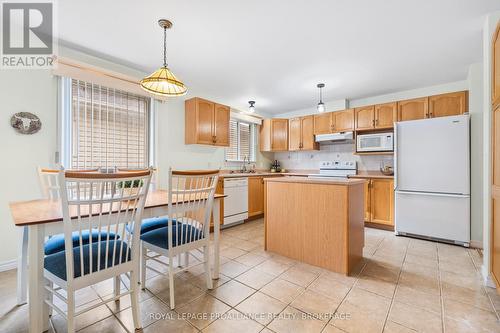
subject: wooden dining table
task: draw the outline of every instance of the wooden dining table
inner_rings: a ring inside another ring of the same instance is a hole
[[[15,226],[29,228],[28,251],[29,262],[28,279],[29,333],[39,333],[48,329],[49,310],[44,301],[45,290],[44,277],[44,243],[47,236],[63,233],[63,221],[61,200],[42,199],[29,201],[13,202],[9,204]],[[174,199],[172,203],[168,203],[168,190],[150,190],[148,194],[144,208],[143,218],[168,215],[168,204],[179,205],[189,205],[189,199]],[[214,242],[213,278],[218,280],[220,261],[219,255],[220,213],[220,201],[226,195],[215,194],[212,215],[214,227]]]

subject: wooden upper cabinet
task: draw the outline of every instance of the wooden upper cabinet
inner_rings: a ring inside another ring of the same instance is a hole
[[[263,177],[248,177],[248,216],[251,217],[265,213],[264,212],[264,182]]]
[[[375,122],[374,127],[378,129],[389,128],[393,128],[394,124],[397,120],[397,102],[391,102],[393,103],[388,103],[375,105],[374,110]]]
[[[288,119],[264,119],[260,127],[260,151],[288,151]]]
[[[334,119],[333,120],[333,132],[344,132],[353,131],[354,129],[354,109],[348,109],[346,110],[333,112],[332,115]]]
[[[496,31],[493,38],[492,51],[492,94],[492,104],[494,110],[500,103],[500,22],[497,25]]]
[[[329,112],[327,113],[315,114],[314,117],[314,133],[315,135],[322,134],[328,134],[333,132],[333,112]]]
[[[394,185],[394,181],[391,179],[371,179],[370,198],[371,222],[382,224],[390,225],[394,225],[394,193],[393,189]]]
[[[215,104],[214,117],[214,127],[215,145],[220,146],[229,146],[230,144],[229,134],[230,112],[230,108],[227,106],[219,104]]]
[[[428,118],[428,97],[422,97],[424,98],[419,98],[401,101],[397,102],[398,110],[398,121],[404,121],[421,119]]]
[[[468,91],[462,91],[461,92],[457,92],[437,95],[429,97],[429,118],[438,117],[458,115],[463,114],[468,111]]]
[[[315,142],[314,133],[314,119],[312,115],[311,116],[301,117],[301,149],[304,150],[314,150],[319,149],[319,144]]]
[[[365,107],[356,108],[355,111],[355,117],[356,127],[355,125],[356,130],[361,130],[372,129],[374,128],[375,118],[375,111],[374,106],[367,106]]]
[[[185,101],[185,144],[201,144],[223,146],[229,146],[229,130],[230,108],[224,105],[219,104],[200,98],[196,97]]]
[[[302,138],[301,129],[301,118],[293,118],[289,120],[289,150],[291,151],[300,150],[302,142],[301,143]]]
[[[303,117],[293,118],[289,120],[289,151],[300,150],[312,150],[319,149],[319,145],[315,142],[314,135],[314,118],[312,115]]]

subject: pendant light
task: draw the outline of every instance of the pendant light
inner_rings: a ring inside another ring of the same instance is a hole
[[[157,22],[164,31],[163,65],[163,66],[153,73],[139,82],[142,89],[148,92],[162,97],[179,96],[186,94],[187,88],[182,81],[179,80],[170,70],[167,65],[166,58],[166,30],[172,28],[172,22],[165,19],[161,19]]]
[[[255,105],[254,107],[255,101],[248,101],[249,104],[248,113],[255,113]]]
[[[319,83],[318,85],[317,83],[317,88],[319,88],[319,93],[320,99],[318,104],[317,105],[317,110],[319,113],[323,113],[325,110],[325,106],[322,100],[322,88],[326,87],[324,83]]]

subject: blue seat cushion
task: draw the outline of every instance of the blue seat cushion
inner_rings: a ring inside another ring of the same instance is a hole
[[[141,225],[141,235],[147,232],[163,227],[167,227],[168,225],[168,217],[155,217],[153,218],[143,219]],[[130,229],[131,225],[127,224],[127,229],[130,233]],[[172,223],[174,225],[178,222],[174,219],[173,218]]]
[[[105,269],[106,267],[106,262],[108,268],[112,266],[113,260],[113,253],[115,250],[115,256],[114,265],[127,262],[127,261],[131,260],[131,255],[130,250],[127,256],[127,244],[119,240],[116,241],[116,250],[115,247],[115,241],[110,240],[108,247],[108,254],[106,257],[106,242],[94,243],[92,245],[92,272],[96,272],[98,263],[98,248],[100,245],[100,270]],[[44,260],[44,268],[56,276],[66,281],[66,251],[62,251],[46,256]],[[75,247],[73,250],[74,272],[74,278],[82,276],[80,260],[80,247]],[[88,244],[83,246],[83,251],[84,275],[90,273],[90,245]],[[120,256],[120,250],[121,252],[121,259]]]
[[[178,223],[172,226],[172,242],[173,246],[176,246],[195,241],[203,238],[203,232],[202,230],[190,225]],[[161,248],[168,249],[168,227],[163,227],[148,232],[141,235],[141,240]]]
[[[64,234],[58,234],[53,236],[45,243],[44,247],[44,251],[45,255],[50,255],[55,253],[60,252],[65,250],[65,243]],[[99,240],[99,233],[102,240],[106,240],[108,232],[101,230],[100,234],[98,229],[92,229],[92,243],[97,243]],[[75,230],[72,234],[73,247],[76,247],[80,245],[79,232]],[[82,243],[85,245],[89,243],[89,230],[82,230]],[[109,239],[115,239],[115,233],[109,232]],[[119,238],[119,236],[116,237]]]

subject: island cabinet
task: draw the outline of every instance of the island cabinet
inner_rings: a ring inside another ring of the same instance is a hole
[[[372,179],[367,179],[367,183],[365,185],[365,222],[379,224],[394,227],[394,183],[393,179],[382,179],[374,178]]]
[[[304,177],[265,178],[265,246],[266,250],[303,262],[330,270],[338,273],[349,274],[362,262],[362,254],[364,243],[363,201],[363,191],[365,180],[360,179],[338,180],[329,180],[313,179]]]
[[[314,133],[314,116],[309,116],[293,118],[289,120],[289,144],[288,146],[290,151],[305,150],[315,150],[319,149],[319,144],[315,142]]]
[[[324,134],[328,134],[341,132],[354,131],[354,109],[347,109],[345,110],[325,113],[319,114],[314,115],[314,135]]]
[[[197,97],[185,101],[185,144],[200,144],[218,146],[229,146],[229,133],[230,107]]]
[[[277,119],[264,119],[260,128],[260,151],[266,151],[270,152],[281,151],[288,151],[288,119]]]
[[[362,130],[385,129],[393,128],[394,124],[397,120],[397,105],[396,101],[391,103],[379,104],[377,105],[358,108],[355,109],[356,121],[356,130]]]
[[[436,95],[429,97],[429,107],[428,118],[442,117],[447,116],[459,115],[463,114],[468,111],[468,91],[463,91],[459,92]]]

